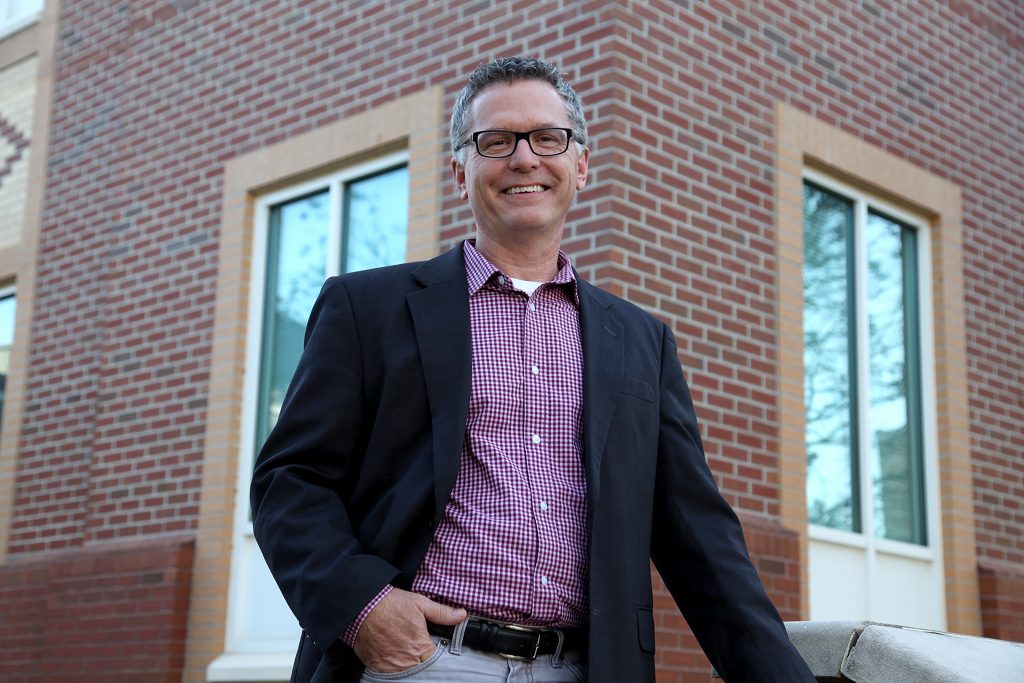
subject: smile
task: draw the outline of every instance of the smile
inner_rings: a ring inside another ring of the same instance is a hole
[[[522,186],[509,188],[503,192],[506,194],[513,195],[517,194],[542,192],[545,188],[540,185],[533,185],[529,186]]]

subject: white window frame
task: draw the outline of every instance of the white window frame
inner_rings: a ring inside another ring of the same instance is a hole
[[[36,0],[37,8],[32,8],[15,15],[17,0],[0,0],[0,39],[12,34],[38,21],[42,13],[44,5],[43,0]]]
[[[929,624],[903,624],[944,630],[946,621],[941,516],[939,507],[938,444],[932,304],[931,229],[926,218],[825,173],[806,167],[802,178],[853,202],[855,293],[858,415],[866,415],[870,406],[869,386],[870,358],[866,343],[868,324],[867,305],[867,249],[865,229],[869,207],[915,229],[917,236],[917,276],[921,409],[922,459],[926,530],[926,546],[877,537],[874,531],[874,509],[871,461],[867,449],[871,442],[870,425],[867,420],[858,420],[860,450],[857,454],[861,500],[861,533],[812,524],[808,525],[808,541],[863,551],[865,562],[863,615],[869,620],[882,612],[879,593],[875,588],[878,582],[878,557],[882,555],[930,563],[930,577],[939,589],[934,596],[936,619]],[[815,619],[813,595],[811,595],[811,618]]]
[[[293,637],[261,640],[248,639],[244,636],[246,612],[252,605],[244,604],[251,572],[248,565],[258,553],[249,516],[249,491],[256,448],[256,432],[266,277],[267,247],[270,211],[273,206],[325,189],[329,190],[328,219],[331,228],[328,233],[326,271],[328,277],[340,273],[343,232],[342,215],[345,186],[349,182],[408,163],[409,153],[402,151],[385,155],[260,196],[254,202],[254,225],[250,276],[244,390],[240,423],[241,433],[238,461],[227,618],[224,652],[207,667],[207,681],[284,681],[289,679],[300,632],[296,621]],[[272,598],[284,605],[279,593]]]

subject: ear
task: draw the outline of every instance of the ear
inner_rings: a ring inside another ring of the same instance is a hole
[[[466,185],[466,176],[464,166],[454,157],[451,158],[451,166],[453,175],[453,179],[459,191],[461,199],[468,200],[468,191]]]
[[[589,148],[583,150],[583,153],[578,160],[577,167],[577,173],[576,190],[579,191],[585,187],[588,173],[589,153]]]

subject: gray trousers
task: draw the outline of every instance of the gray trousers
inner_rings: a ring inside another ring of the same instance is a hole
[[[432,656],[415,667],[401,672],[383,673],[365,670],[361,683],[374,683],[378,681],[406,681],[410,683],[586,683],[586,656],[584,651],[571,651],[549,655],[542,655],[533,661],[510,660],[497,655],[463,648],[462,641],[465,626],[465,622],[456,629],[451,641],[434,637],[436,648]]]

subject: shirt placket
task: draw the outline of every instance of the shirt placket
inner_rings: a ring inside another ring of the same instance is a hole
[[[534,619],[547,620],[554,616],[552,606],[557,602],[551,596],[556,587],[553,583],[554,573],[551,542],[552,535],[550,505],[545,494],[551,459],[550,450],[555,445],[549,442],[553,431],[548,424],[552,417],[546,414],[547,396],[546,366],[543,350],[543,320],[545,303],[548,297],[546,286],[541,286],[523,304],[523,324],[524,366],[521,371],[525,374],[524,399],[528,444],[525,468],[529,485],[529,497],[527,501],[537,545],[537,551],[532,580],[533,585],[531,611]]]

